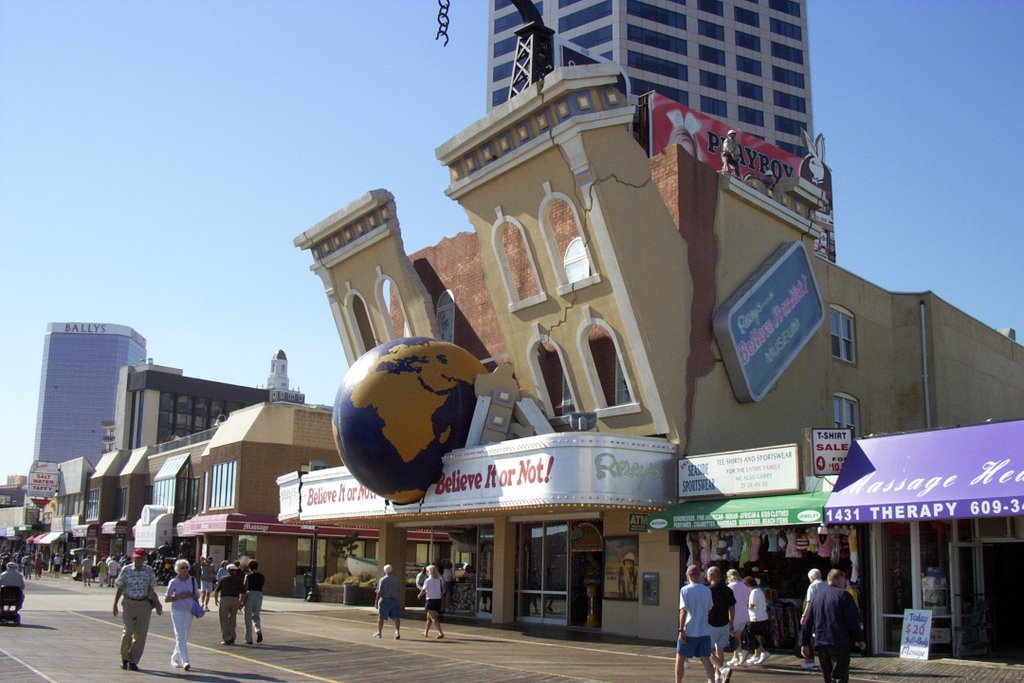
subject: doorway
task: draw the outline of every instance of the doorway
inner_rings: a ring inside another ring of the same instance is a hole
[[[1024,595],[1013,587],[1017,585],[1020,572],[1020,559],[1024,550],[1024,542],[1005,542],[1003,543],[987,543],[982,546],[984,577],[989,607],[988,616],[991,627],[991,645],[993,653],[1001,657],[1020,655],[1024,654],[1024,646],[1019,637],[1019,622],[1024,606]]]

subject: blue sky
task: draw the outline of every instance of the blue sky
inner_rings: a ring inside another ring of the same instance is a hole
[[[319,279],[309,271],[310,257],[292,246],[293,237],[369,190],[384,187],[395,194],[406,247],[411,252],[470,227],[460,207],[443,195],[448,177],[433,149],[485,113],[487,4],[481,0],[451,0],[449,45],[435,40],[437,7],[435,0],[345,1],[40,2],[0,0],[0,317],[3,321],[1,413],[9,420],[0,474],[26,472],[31,460],[43,339],[49,321],[103,322],[130,325],[147,338],[151,358],[193,376],[253,386],[265,384],[273,352],[287,351],[292,385],[305,391],[309,402],[330,404],[346,366]],[[808,8],[814,123],[827,140],[827,162],[833,169],[839,265],[894,292],[931,290],[990,326],[1024,328],[1024,296],[1018,293],[1024,237],[1018,212],[1013,127],[1024,104],[1024,53],[1019,36],[1024,4],[1013,0],[900,2],[811,0]]]

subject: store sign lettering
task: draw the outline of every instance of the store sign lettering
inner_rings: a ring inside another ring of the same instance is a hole
[[[723,352],[723,360],[736,397],[741,402],[758,402],[774,385],[821,325],[824,318],[824,309],[807,252],[801,241],[795,241],[779,247],[714,314],[713,325],[716,339]]]
[[[78,333],[101,334],[106,334],[106,324],[66,323],[65,323],[65,333]]]
[[[624,458],[617,458],[613,453],[605,452],[594,457],[595,478],[600,480],[606,477],[637,479],[637,489],[642,488],[648,478],[660,478],[659,469],[650,463],[645,464],[631,461]]]

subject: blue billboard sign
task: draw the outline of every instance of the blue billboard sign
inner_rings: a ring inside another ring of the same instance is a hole
[[[735,396],[740,402],[757,402],[769,391],[823,322],[824,309],[807,251],[802,242],[797,241],[781,245],[715,312],[713,320],[714,331]]]

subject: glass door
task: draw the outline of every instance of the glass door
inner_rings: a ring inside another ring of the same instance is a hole
[[[967,625],[975,606],[984,600],[984,591],[982,579],[984,575],[983,554],[980,542],[974,541],[959,541],[951,545],[951,555],[952,605],[954,634],[961,635],[956,629]],[[961,657],[965,656],[962,637],[953,637],[953,657]],[[966,520],[969,524],[972,520]]]
[[[565,624],[567,619],[568,525],[564,523],[550,523],[536,522],[521,524],[519,529],[520,537],[519,573],[517,591],[517,614],[520,621]]]

